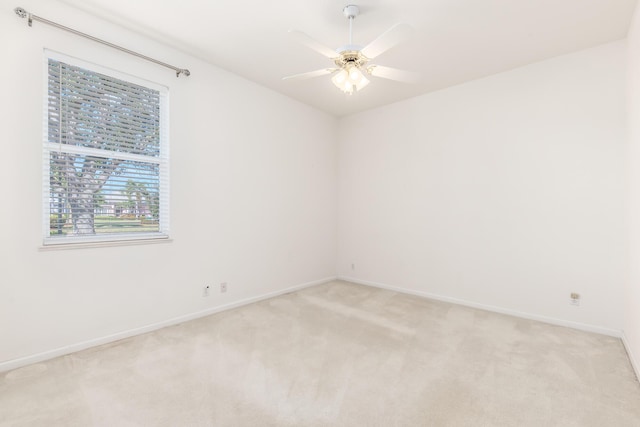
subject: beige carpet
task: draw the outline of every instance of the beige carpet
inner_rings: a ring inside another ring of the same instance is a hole
[[[620,340],[612,338],[343,282],[332,282],[155,332],[8,372],[0,377],[0,426],[550,426],[640,426],[640,389]]]

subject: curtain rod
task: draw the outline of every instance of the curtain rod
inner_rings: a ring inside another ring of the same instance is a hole
[[[57,23],[27,12],[26,10],[20,7],[16,7],[14,11],[20,18],[28,18],[28,26],[32,26],[33,21],[38,21],[86,38],[132,55],[146,60],[171,69],[176,70],[176,77],[178,77],[182,74],[189,76],[191,72],[187,69],[179,68],[136,52],[95,37],[89,35]]]

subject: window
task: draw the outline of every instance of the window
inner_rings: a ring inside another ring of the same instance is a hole
[[[96,72],[97,66],[78,65],[78,61],[47,52],[47,96],[45,104],[45,136],[43,144],[44,163],[43,219],[44,245],[55,244],[168,238],[168,148],[166,116],[168,93],[166,88],[125,75],[114,77],[114,71]]]

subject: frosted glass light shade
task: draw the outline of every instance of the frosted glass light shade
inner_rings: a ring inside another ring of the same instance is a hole
[[[347,66],[334,75],[331,79],[335,86],[344,92],[350,94],[352,94],[354,90],[358,91],[368,85],[369,81],[358,67],[354,65],[347,65]]]

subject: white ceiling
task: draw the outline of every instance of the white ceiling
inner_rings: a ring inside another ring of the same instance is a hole
[[[341,13],[348,0],[282,0],[278,1],[194,0],[167,1],[149,0],[64,0],[69,4],[154,38],[290,97],[337,116],[342,116],[398,101],[565,53],[624,38],[637,0],[353,0],[362,12],[354,21],[354,44],[366,45],[395,23],[406,22],[415,29],[411,38],[375,59],[376,64],[420,72],[422,78],[418,84],[405,84],[372,77],[371,85],[350,97],[332,86],[329,75],[303,81],[283,81],[281,77],[332,66],[331,61],[299,43],[287,33],[290,28],[300,30],[333,49],[348,43],[348,21]],[[190,64],[174,64],[188,68]]]

